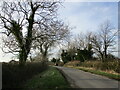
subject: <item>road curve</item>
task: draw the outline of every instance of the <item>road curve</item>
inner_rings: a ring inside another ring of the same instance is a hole
[[[70,83],[72,87],[77,88],[107,88],[105,89],[109,88],[110,89],[115,88],[119,88],[119,86],[120,82],[116,81],[117,80],[110,79],[106,77],[94,74],[88,73],[90,72],[85,72],[80,70],[71,68],[63,67],[56,66],[57,69],[59,69]],[[114,90],[118,90],[120,89],[116,89]]]

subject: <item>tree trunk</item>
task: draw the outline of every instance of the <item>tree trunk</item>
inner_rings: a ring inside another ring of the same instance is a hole
[[[19,54],[19,65],[21,66],[25,66],[25,65],[27,58],[28,54],[26,52],[25,48],[22,48]]]
[[[19,64],[20,66],[24,66],[26,62],[27,58],[31,48],[32,38],[32,32],[33,24],[34,20],[35,10],[33,10],[28,20],[29,25],[28,26],[28,32],[26,38],[26,43],[22,45],[24,46],[21,47],[21,50],[19,54]]]
[[[102,52],[98,52],[100,53],[102,62],[104,62],[104,54]]]
[[[107,59],[107,46],[105,44],[105,48],[104,53],[105,59]]]
[[[46,63],[47,59],[47,54],[45,52],[42,56],[44,62],[45,61]]]

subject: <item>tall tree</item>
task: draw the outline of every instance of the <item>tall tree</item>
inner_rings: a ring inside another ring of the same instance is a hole
[[[116,29],[113,28],[111,23],[109,22],[111,21],[106,20],[108,21],[106,21],[100,25],[99,32],[96,36],[95,34],[92,40],[92,43],[94,48],[100,55],[102,59],[103,60],[107,59],[107,56],[108,52],[107,52],[109,48],[110,47],[114,45],[115,45],[115,39],[117,32],[118,31],[113,31]]]
[[[113,32],[114,28],[113,28],[111,23],[109,22],[111,21],[106,20],[108,21],[106,21],[102,24],[101,24],[100,28],[101,32],[100,30],[100,36],[102,40],[103,44],[103,46],[104,58],[107,58],[107,53],[108,55],[107,51],[109,47],[114,45],[115,44],[115,40],[116,32]]]
[[[56,14],[58,3],[59,2],[48,2],[46,1],[42,2],[39,0],[31,0],[25,1],[19,0],[15,2],[3,2],[3,3],[0,9],[0,20],[2,28],[3,28],[2,33],[6,34],[9,38],[9,36],[13,37],[14,41],[16,41],[15,44],[17,43],[17,47],[20,48],[16,50],[11,49],[12,47],[8,48],[12,50],[11,52],[17,52],[19,53],[19,57],[20,65],[24,65],[26,61],[26,60],[31,48],[32,40],[36,39],[35,38],[35,36],[33,39],[33,35],[34,27],[39,26],[37,25],[41,24],[45,26],[48,19],[50,20],[54,20]],[[10,45],[9,43],[5,45]]]
[[[62,41],[70,35],[68,34],[70,34],[68,25],[65,25],[62,21],[58,20],[60,21],[57,20],[57,21],[48,22],[47,25],[47,27],[42,27],[42,31],[41,28],[41,26],[36,29],[40,29],[38,33],[38,31],[36,31],[34,36],[38,37],[37,36],[40,38],[37,38],[33,43],[33,48],[38,50],[39,52],[40,54],[41,52],[41,57],[44,58],[42,59],[46,61],[47,59],[47,58],[49,51],[51,48],[52,47],[54,46],[55,48],[55,45],[60,44],[61,40]],[[40,37],[39,36],[40,34]]]

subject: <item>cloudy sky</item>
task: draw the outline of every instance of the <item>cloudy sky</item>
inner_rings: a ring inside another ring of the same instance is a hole
[[[117,28],[118,18],[118,7],[117,2],[65,2],[61,8],[59,10],[59,15],[65,22],[70,24],[72,26],[77,28],[73,29],[73,33],[76,33],[74,34],[81,32],[93,31],[97,30],[98,26],[102,23],[107,20],[110,20],[113,25],[113,26]]]
[[[74,35],[79,33],[81,32],[85,33],[89,31],[97,31],[98,25],[102,23],[106,20],[110,20],[113,25],[113,26],[117,28],[118,18],[118,3],[116,2],[64,2],[60,8],[59,7],[59,12],[58,12],[60,19],[62,19],[65,23],[69,24],[73,27],[75,27],[72,31],[72,32]],[[11,54],[6,54],[8,55],[3,54],[3,53],[0,49],[0,61],[8,61],[10,60],[12,56]],[[0,42],[1,44],[1,40]]]

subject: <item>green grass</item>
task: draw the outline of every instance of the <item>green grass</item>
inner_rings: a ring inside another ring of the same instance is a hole
[[[57,69],[53,67],[49,67],[49,69],[42,73],[38,75],[37,75],[30,80],[26,82],[28,83],[26,83],[24,89],[25,87],[25,90],[33,89],[34,90],[56,90],[57,89],[66,90],[66,88],[70,88],[69,84],[68,83]]]
[[[82,67],[78,69],[82,70],[83,70],[83,71],[92,73],[100,75],[105,76],[109,78],[114,79],[120,81],[120,75],[113,74],[102,71],[98,70],[94,70],[88,69]]]

